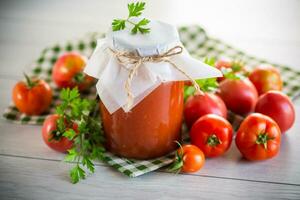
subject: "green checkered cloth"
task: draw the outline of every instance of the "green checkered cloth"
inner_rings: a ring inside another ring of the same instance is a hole
[[[217,39],[209,37],[201,27],[197,26],[189,26],[187,27],[180,27],[179,32],[182,42],[191,55],[199,59],[206,57],[224,58],[237,59],[244,61],[246,65],[252,68],[259,64],[266,63],[272,64],[277,67],[281,74],[284,82],[284,92],[293,99],[300,95],[300,73],[286,66],[274,64],[262,59],[247,55],[243,52]],[[67,52],[73,51],[89,57],[96,46],[96,39],[104,36],[104,34],[92,33],[93,34],[88,34],[82,39],[67,42],[64,44],[57,44],[49,48],[44,49],[39,57],[26,72],[30,75],[36,75],[48,82],[54,91],[54,95],[53,102],[48,112],[40,116],[28,116],[19,112],[16,107],[12,104],[7,108],[3,114],[4,118],[14,123],[23,124],[42,124],[47,115],[54,112],[55,105],[59,104],[58,93],[59,95],[59,89],[55,86],[51,80],[52,67],[59,56]],[[168,165],[172,162],[174,156],[172,153],[162,157],[150,160],[137,160],[122,158],[107,152],[104,156],[104,160],[106,163],[122,173],[130,177],[135,177]],[[228,118],[236,130],[243,118],[242,117],[230,112]],[[92,89],[84,95],[89,98],[95,98],[96,92],[95,88]],[[183,136],[185,142],[189,141],[186,129],[185,128]]]
[[[152,171],[154,171],[158,169],[168,165],[172,163],[174,159],[174,155],[175,154],[171,153],[165,156],[149,160],[139,160],[129,159],[118,157],[112,154],[113,153],[106,152],[104,156],[104,162],[111,166],[120,172],[124,174],[129,177],[136,177]]]

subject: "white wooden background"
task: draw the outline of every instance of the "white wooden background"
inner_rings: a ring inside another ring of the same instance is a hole
[[[296,103],[297,118],[294,127],[283,136],[283,144],[279,156],[271,160],[263,162],[251,163],[242,160],[234,144],[225,156],[215,159],[208,159],[204,168],[196,174],[185,174],[175,175],[160,171],[152,173],[133,179],[129,179],[103,164],[99,163],[96,169],[96,174],[76,185],[69,184],[68,177],[69,165],[61,162],[63,155],[50,150],[46,147],[41,138],[41,126],[16,125],[0,120],[0,199],[153,199],[221,199],[300,199],[300,141],[299,124],[300,103]],[[196,23],[202,25],[210,35],[221,39],[253,55],[261,57],[276,63],[289,65],[294,68],[300,70],[300,0],[255,0],[241,1],[235,0],[221,1],[187,0],[183,1],[175,0],[153,0],[147,2],[147,10],[145,15],[178,25]],[[97,0],[93,1],[67,0],[54,0],[50,1],[42,0],[9,0],[0,2],[0,110],[2,111],[10,103],[12,86],[21,78],[24,67],[36,59],[42,49],[47,46],[70,39],[79,38],[87,32],[96,31],[105,31],[111,22],[113,18],[125,16],[127,11],[125,5],[127,1],[119,0]]]

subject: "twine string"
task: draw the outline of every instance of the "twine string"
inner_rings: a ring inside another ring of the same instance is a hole
[[[130,109],[130,108],[133,104],[133,99],[134,97],[131,89],[131,85],[133,78],[137,72],[139,68],[143,63],[150,62],[154,63],[165,62],[169,63],[171,65],[190,80],[197,91],[201,94],[203,94],[195,80],[190,76],[182,69],[175,64],[175,63],[170,60],[170,57],[180,54],[183,52],[183,48],[180,46],[176,46],[165,52],[166,53],[150,56],[146,56],[144,57],[139,55],[135,53],[123,51],[117,51],[110,48],[110,51],[113,53],[117,60],[119,64],[120,64],[129,70],[128,78],[127,79],[125,84],[125,88],[127,95],[127,108]],[[133,66],[129,68],[128,66]]]

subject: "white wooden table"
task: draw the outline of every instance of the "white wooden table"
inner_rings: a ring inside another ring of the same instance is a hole
[[[283,199],[300,199],[300,125],[299,121],[300,105],[299,100],[296,106],[297,116],[295,126],[284,135],[280,154],[272,160],[262,162],[250,163],[242,159],[234,144],[223,157],[215,159],[207,159],[205,167],[199,172],[195,174],[185,174],[175,175],[161,171],[154,172],[131,180],[100,162],[96,168],[96,173],[78,184],[72,185],[68,178],[68,171],[71,166],[61,161],[64,155],[53,151],[46,147],[41,139],[41,126],[19,125],[12,124],[1,119],[0,124],[0,199],[153,199]],[[211,34],[224,40],[254,55],[259,56],[274,62],[290,65],[300,71],[300,0],[280,1],[239,1],[235,0],[223,2],[212,1],[208,3],[204,1],[161,1],[155,0],[148,3],[147,15],[177,24],[197,23],[203,25]],[[54,43],[81,36],[90,31],[104,31],[114,17],[120,17],[126,13],[124,1],[119,0],[103,1],[64,1],[60,0],[48,1],[40,1],[36,0],[22,1],[0,1],[0,108],[1,112],[10,103],[12,86],[21,78],[24,67],[38,56],[40,51],[45,47]],[[182,14],[178,16],[179,10]]]

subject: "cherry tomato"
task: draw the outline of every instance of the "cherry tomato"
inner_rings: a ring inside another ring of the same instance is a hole
[[[190,133],[191,143],[196,146],[202,150],[206,157],[214,157],[219,156],[226,152],[229,148],[232,142],[233,130],[231,124],[224,118],[214,114],[209,114],[203,116],[196,121],[192,127]]]
[[[202,151],[197,147],[193,145],[183,145],[182,147],[178,149],[177,153],[182,156],[183,166],[181,167],[181,171],[190,173],[191,172],[195,172],[201,169],[203,166],[205,162],[205,157]]]
[[[52,73],[52,78],[53,80],[59,88],[68,88],[66,87],[72,88],[77,86],[80,91],[86,90],[87,89],[93,84],[94,80],[93,78],[83,73],[83,70],[86,64],[86,59],[82,56],[79,54],[72,52],[71,53],[67,53],[58,58],[54,65]]]
[[[255,108],[255,112],[261,113],[266,115],[270,117],[277,123],[280,128],[282,133],[286,132],[287,130],[291,128],[295,121],[295,110],[293,105],[291,101],[288,96],[287,97],[284,93],[277,91],[269,91],[259,97],[257,104]]]
[[[250,82],[248,78],[243,78],[245,79],[226,79],[220,83],[219,87],[219,91],[218,93],[225,103],[227,108],[228,109],[238,114],[245,115],[254,110],[258,97],[258,95],[254,85]]]
[[[282,89],[282,85],[283,85],[281,77],[279,72],[277,69],[270,65],[261,65],[257,67],[250,73],[249,78],[250,80],[255,86],[259,95],[266,93],[268,91],[272,90],[276,90],[281,91]]]
[[[51,148],[57,151],[62,152],[67,152],[68,149],[72,148],[73,144],[73,141],[72,141],[67,138],[63,136],[61,136],[58,140],[53,137],[54,136],[52,132],[56,130],[57,128],[57,120],[59,117],[59,116],[55,114],[53,115],[49,115],[46,119],[43,124],[42,130],[42,134],[44,142]],[[73,124],[73,127],[72,127],[76,132],[78,127],[77,124]]]
[[[215,67],[220,70],[222,70],[222,68],[229,69],[233,69],[231,70],[235,73],[239,72],[237,73],[247,74],[248,72],[245,67],[245,66],[242,62],[238,61],[234,61],[227,59],[220,59],[222,60],[218,60],[215,64]],[[217,81],[220,82],[226,79],[225,78],[225,77],[219,77],[218,76]]]
[[[17,107],[19,111],[28,115],[39,115],[45,112],[49,107],[52,101],[52,91],[49,85],[45,81],[37,79],[32,79],[26,76],[26,81],[28,82],[24,82],[22,81],[17,83],[13,89],[12,98],[15,105]]]
[[[200,95],[190,96],[187,100],[185,105],[184,112],[185,121],[188,127],[190,128],[194,123],[197,119],[204,115],[209,114],[216,114],[225,118],[227,117],[227,109],[224,102],[223,101],[220,97],[214,94],[210,93],[204,93],[204,95]]]
[[[281,139],[281,133],[280,129],[274,120],[267,116],[259,113],[253,113],[248,116],[245,119],[241,124],[237,132],[235,141],[237,147],[241,153],[246,159],[255,161],[256,160],[263,160],[271,158],[275,156],[279,152]]]

